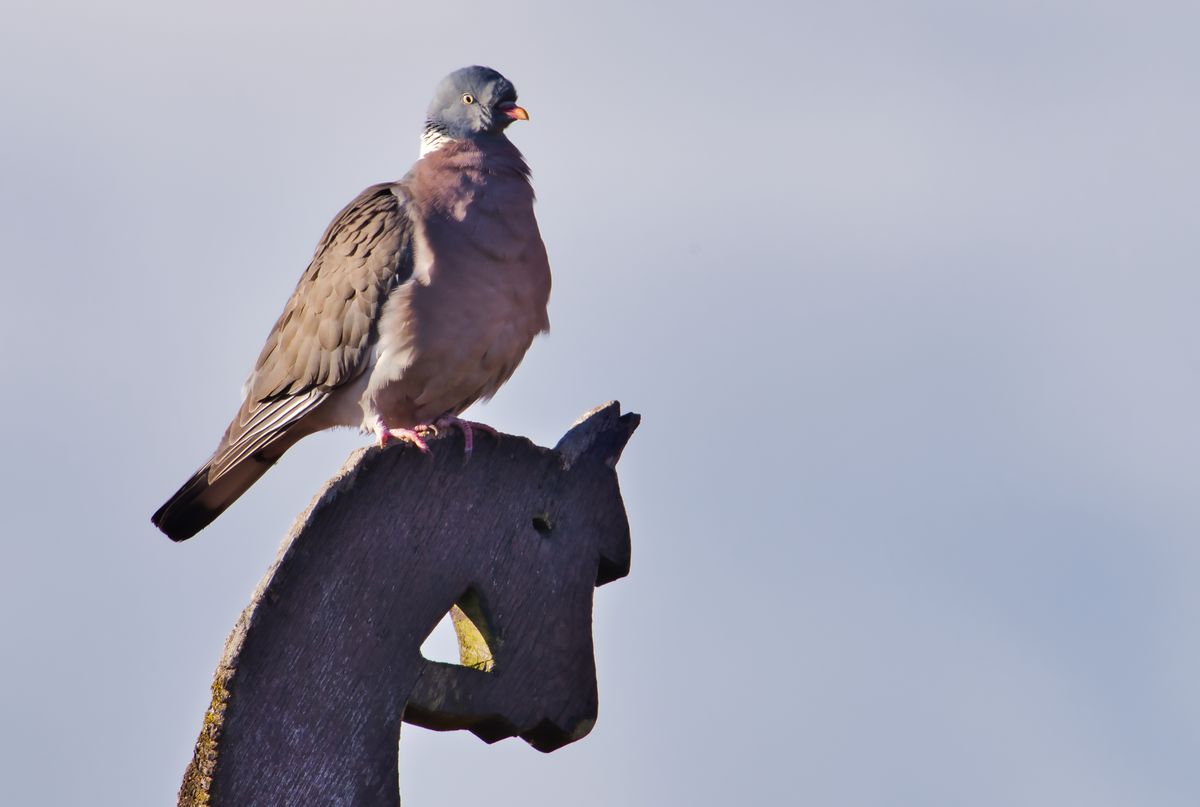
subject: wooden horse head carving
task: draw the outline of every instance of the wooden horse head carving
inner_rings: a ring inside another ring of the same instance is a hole
[[[597,691],[591,629],[593,588],[628,574],[630,559],[629,531],[614,466],[640,419],[612,402],[584,416],[551,451],[517,436],[477,440],[472,459],[464,464],[461,437],[438,440],[431,459],[405,448],[359,449],[300,517],[228,641],[213,683],[213,700],[180,792],[180,805],[399,804],[397,746],[401,720],[439,730],[467,729],[488,742],[518,735],[541,751],[551,751],[586,735],[597,718]],[[464,666],[427,661],[419,646],[449,610],[454,615]]]

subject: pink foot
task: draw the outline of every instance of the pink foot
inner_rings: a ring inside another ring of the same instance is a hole
[[[394,439],[411,444],[424,454],[430,454],[429,448],[423,438],[423,433],[428,433],[428,427],[416,427],[418,429],[388,428],[381,419],[376,422],[375,433],[379,447],[384,447],[388,444],[389,440]]]
[[[494,438],[499,439],[499,434],[495,429],[483,423],[465,420],[449,415],[439,418],[434,424],[436,429],[447,429],[453,427],[458,428],[464,435],[464,454],[469,457],[473,450],[473,432],[477,430]]]

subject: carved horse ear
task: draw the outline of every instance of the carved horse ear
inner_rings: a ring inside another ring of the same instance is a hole
[[[611,401],[584,414],[560,440],[555,449],[561,455],[564,469],[570,469],[581,459],[586,457],[601,462],[609,468],[614,468],[631,436],[640,423],[640,415],[634,413],[620,414],[620,404],[616,401]]]
[[[640,415],[633,413],[621,415],[619,402],[612,401],[587,413],[578,420],[559,442],[555,450],[560,456],[563,469],[569,472],[575,467],[583,478],[598,481],[601,477],[609,480],[598,484],[610,485],[615,504],[609,511],[614,517],[596,521],[591,526],[597,539],[598,564],[596,586],[602,585],[627,575],[630,569],[631,553],[630,532],[614,468],[624,448],[640,422]],[[598,470],[600,477],[593,476]]]

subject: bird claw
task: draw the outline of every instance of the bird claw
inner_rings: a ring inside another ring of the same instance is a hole
[[[376,426],[376,434],[379,447],[384,448],[392,438],[412,445],[425,455],[430,455],[430,450],[423,437],[427,435],[421,433],[420,429],[388,428],[381,423]]]
[[[489,435],[498,440],[500,435],[494,428],[480,422],[470,421],[447,415],[440,418],[434,424],[435,429],[441,429],[458,428],[464,435],[464,454],[468,460],[473,451],[474,432],[478,431]]]
[[[498,440],[500,435],[495,429],[483,423],[465,420],[452,416],[443,416],[433,423],[419,424],[410,429],[404,428],[388,428],[381,419],[376,422],[375,431],[378,444],[382,449],[393,439],[413,445],[424,454],[431,455],[426,438],[439,436],[444,429],[457,428],[464,434],[464,455],[468,460],[473,451],[474,432],[479,431]]]

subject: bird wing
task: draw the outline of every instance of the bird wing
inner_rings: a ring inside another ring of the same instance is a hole
[[[371,347],[377,339],[377,322],[390,290],[412,276],[412,222],[404,190],[393,182],[367,188],[335,217],[317,246],[315,254],[273,328],[244,387],[244,401],[210,462],[209,481],[214,481],[225,472],[262,449],[325,400],[333,390],[357,378],[367,367]]]

